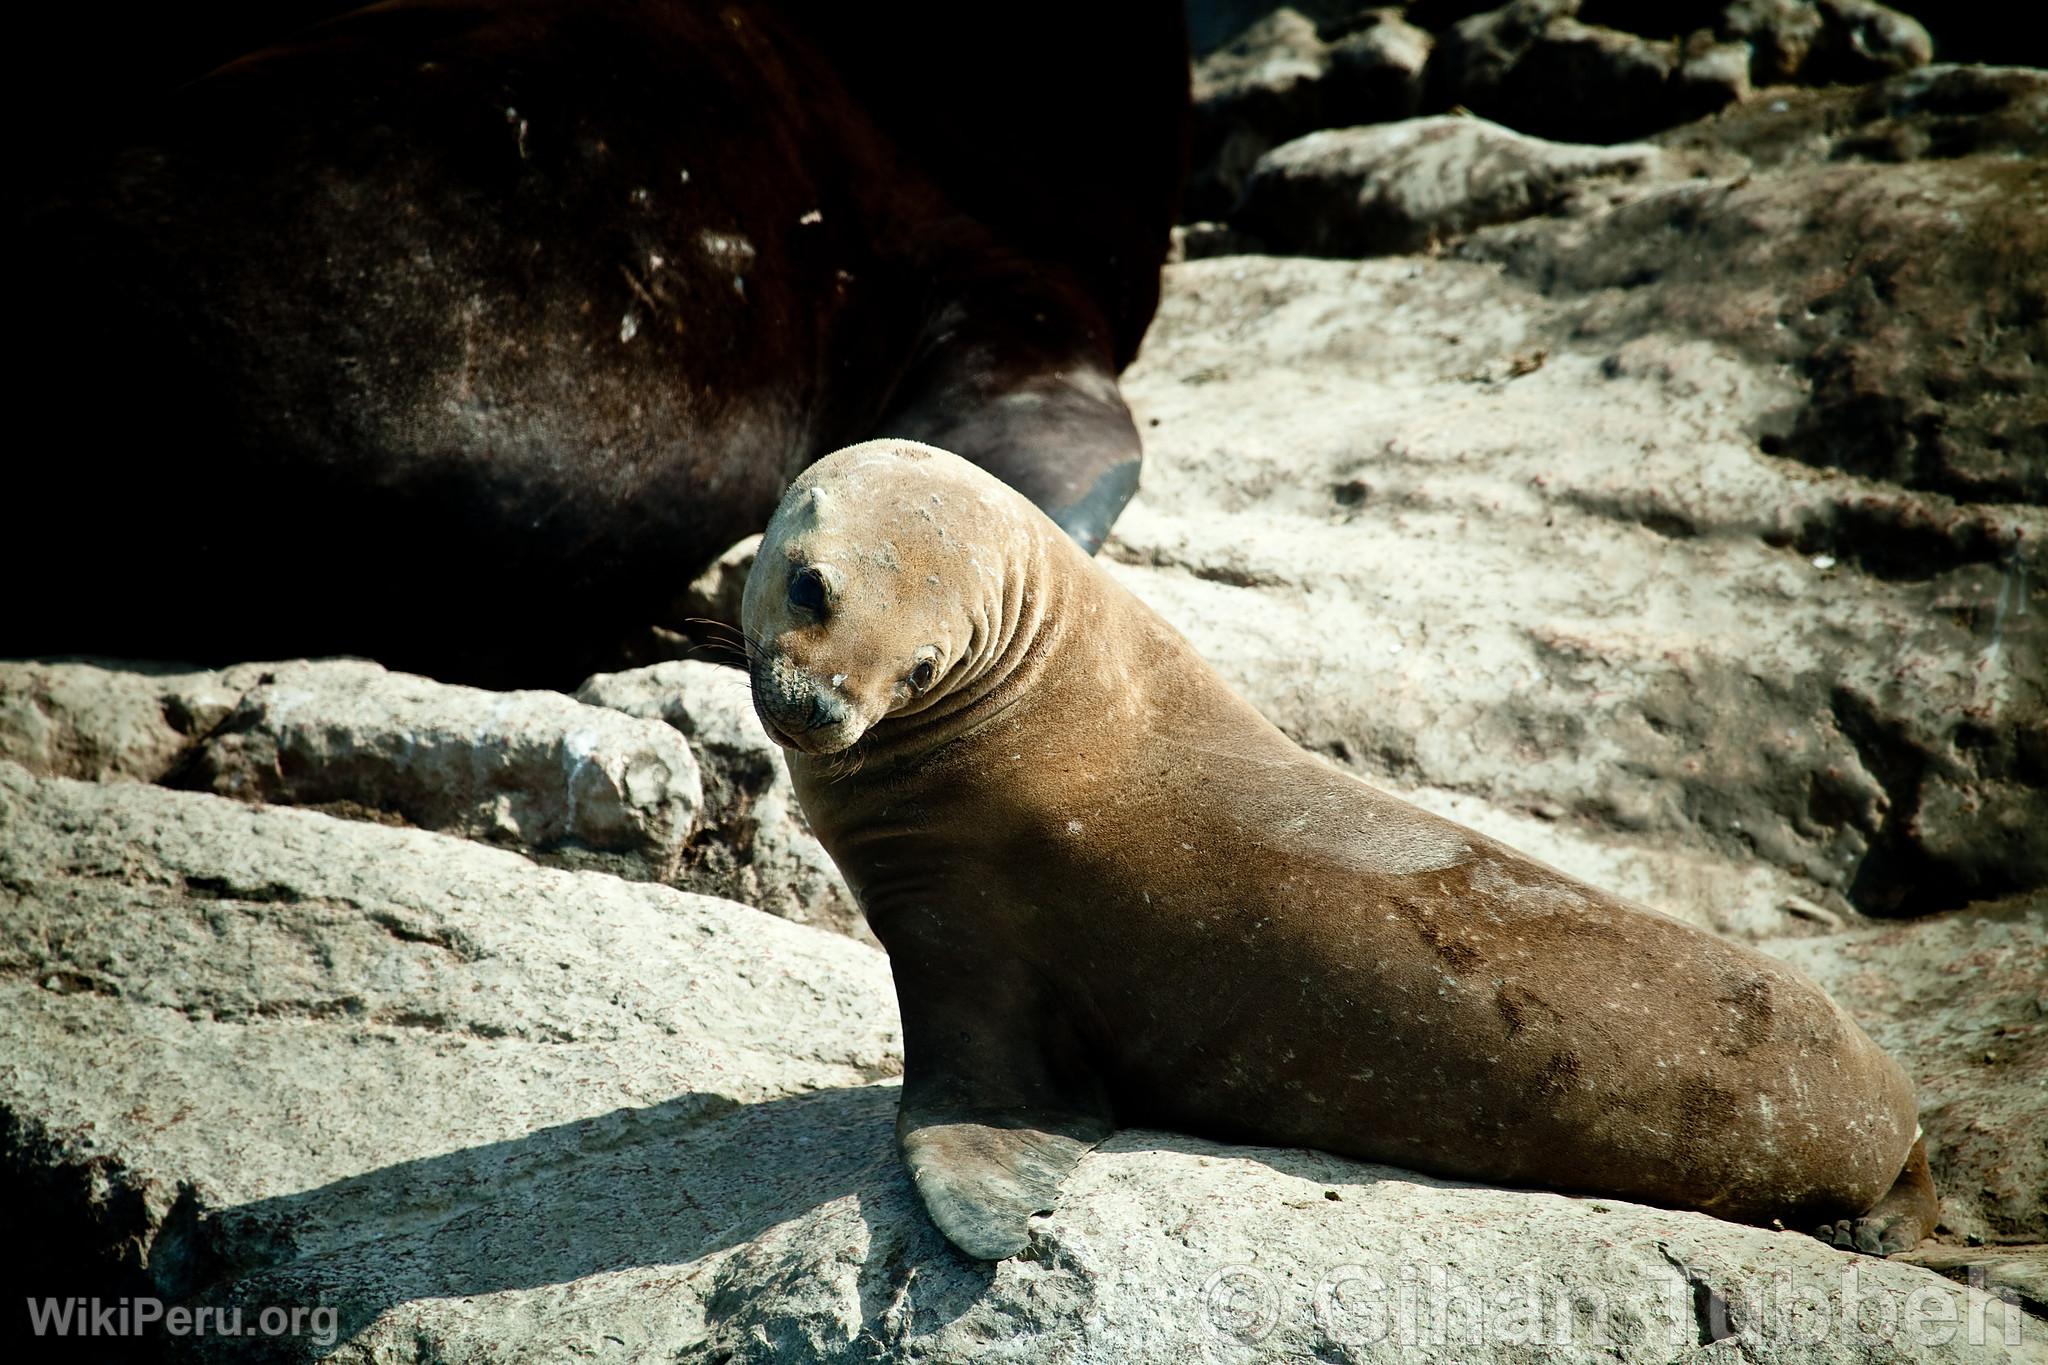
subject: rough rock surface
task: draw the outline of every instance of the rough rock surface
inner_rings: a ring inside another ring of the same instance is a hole
[[[192,754],[184,784],[242,799],[284,805],[339,805],[346,811],[395,816],[408,824],[584,861],[622,858],[641,876],[660,881],[674,877],[703,802],[700,773],[690,747],[673,733],[547,692],[495,693],[389,672],[372,662],[281,664],[265,672]]]
[[[1916,20],[1868,0],[1821,0],[1817,3],[1743,0],[1717,5],[1630,5],[1561,0],[1515,0],[1507,6],[1458,21],[1441,36],[1430,69],[1431,107],[1456,104],[1539,136],[1598,142],[1638,138],[1708,113],[1743,97],[1750,86],[1790,82],[1817,85],[1866,81],[1925,66],[1934,52],[1927,32]]]
[[[737,628],[741,615],[741,605],[745,582],[757,552],[761,537],[757,534],[746,538],[732,546],[691,583],[674,615],[679,622],[704,621]]]
[[[1347,25],[1330,46],[1330,70],[1326,80],[1329,95],[1324,103],[1333,123],[1367,123],[1407,118],[1420,112],[1425,93],[1425,72],[1434,41],[1428,32],[1404,20],[1397,9],[1370,10]]]
[[[691,889],[736,900],[787,918],[874,942],[849,889],[802,817],[785,764],[754,713],[744,672],[687,659],[589,679],[576,693],[579,701],[670,724],[687,736],[703,764],[706,802],[702,837],[686,851],[684,880]]]
[[[1666,154],[1649,145],[1598,147],[1545,142],[1476,118],[1435,117],[1374,126],[1324,130],[1296,139],[1259,158],[1231,221],[1274,252],[1340,256],[1362,256],[1422,252],[1486,226],[1548,213],[1590,181],[1634,178],[1651,170]]]
[[[39,774],[98,780],[128,780],[216,792],[248,801],[314,807],[340,816],[431,829],[514,849],[553,865],[600,870],[728,898],[873,942],[847,890],[797,810],[780,757],[754,718],[740,672],[684,661],[589,681],[582,701],[546,692],[497,693],[437,683],[356,660],[241,665],[215,673],[128,664],[0,661],[0,756]]]
[[[1184,212],[1193,217],[1220,217],[1229,210],[1256,160],[1273,146],[1328,123],[1323,117],[1320,84],[1330,67],[1328,53],[1313,24],[1296,10],[1283,7],[1262,19],[1227,46],[1200,62],[1194,71],[1191,140],[1192,175],[1184,197]]]
[[[1577,196],[1562,214],[1475,232],[1451,260],[1336,263],[1221,258],[1186,264],[1127,389],[1149,425],[1147,484],[1106,552],[1236,681],[1302,742],[1373,774],[1493,807],[1503,836],[1543,852],[1562,823],[1589,825],[1615,858],[1581,865],[1641,897],[1728,928],[1800,904],[1898,914],[2048,883],[2048,507],[2048,388],[2035,357],[2048,353],[2048,191],[2031,148],[2048,75],[1941,67],[1874,86],[1761,103],[1667,138],[1684,174]]]
[[[1432,37],[1425,31],[1404,21],[1397,9],[1368,10],[1324,31],[1296,9],[1283,7],[1268,14],[1197,64],[1193,75],[1192,174],[1183,199],[1185,212],[1196,219],[1228,213],[1255,161],[1272,147],[1317,128],[1407,118],[1421,109]]]
[[[110,668],[84,663],[0,662],[0,757],[36,773],[97,781],[120,780],[159,782],[177,771],[218,724],[235,709],[242,695],[262,674],[262,665],[243,666],[217,673],[143,664],[125,664]]]
[[[42,777],[0,762],[0,1155],[14,1216],[55,1232],[36,1282],[57,1293],[116,1287],[182,1297],[221,1275],[366,1245],[380,1257],[405,1230],[457,1221],[478,1194],[501,1198],[562,1162],[593,1159],[642,1126],[662,1140],[733,1107],[893,1074],[901,1052],[884,963],[873,950],[735,905],[598,874],[564,872],[450,837],[134,784],[87,784]],[[342,1208],[310,1198],[375,1172],[394,1172],[375,1198]]]
[[[546,692],[497,693],[396,673],[364,660],[244,665],[215,674],[57,663],[0,663],[0,754],[43,774],[99,779],[120,778],[207,790],[253,802],[324,807],[337,813],[437,830],[656,880],[674,877],[704,800],[698,766],[688,744],[667,730]]]
[[[1231,35],[1197,49],[1191,183],[1183,209],[1187,222],[1226,217],[1257,159],[1274,146],[1316,130],[1402,119],[1421,113],[1470,112],[1540,137],[1602,144],[1639,139],[1745,100],[1756,87],[1855,84],[1927,66],[1937,49],[1920,21],[1871,0],[1693,0],[1651,5],[1632,0],[1516,0],[1497,6],[1458,0],[1375,9],[1304,1],[1292,7],[1200,3],[1190,8],[1195,32]]]

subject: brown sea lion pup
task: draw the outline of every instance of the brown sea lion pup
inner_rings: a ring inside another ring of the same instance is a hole
[[[838,451],[795,480],[771,522],[743,599],[757,711],[788,754],[802,806],[890,954],[906,1036],[899,1142],[934,1222],[966,1253],[995,1260],[1018,1252],[1067,1171],[1117,1125],[1153,1126],[1262,1144],[1305,1146],[1457,1178],[1610,1195],[1750,1222],[1826,1228],[1833,1241],[1880,1253],[1910,1246],[1931,1230],[1936,1211],[1907,1077],[1816,984],[1783,962],[1599,891],[1341,772],[1302,750],[1231,690],[1173,628],[1113,580],[1027,501],[952,454],[890,440]]]

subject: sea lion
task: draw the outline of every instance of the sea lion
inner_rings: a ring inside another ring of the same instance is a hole
[[[501,685],[568,683],[608,665],[618,637],[663,619],[699,568],[764,523],[791,476],[823,452],[875,434],[942,440],[1018,488],[1092,547],[1136,486],[1140,440],[1115,384],[1154,311],[1172,217],[1189,83],[1178,3],[1158,0],[1109,9],[1066,0],[967,17],[958,5],[844,6],[800,0],[392,0],[281,38],[288,24],[342,6],[287,0],[213,32],[195,51],[220,54],[241,30],[269,43],[189,82],[130,54],[111,69],[160,93],[137,95],[68,140],[64,117],[34,116],[37,186],[15,185],[16,328],[36,338],[16,362],[15,386],[60,440],[19,455],[0,561],[17,599],[0,616],[0,654],[57,650],[218,659],[352,652],[442,676]],[[70,106],[94,103],[98,85],[75,78],[123,37],[119,18],[93,7],[69,51],[51,56]]]
[[[892,440],[834,453],[796,481],[770,523],[743,597],[756,710],[787,754],[803,809],[891,957],[907,1049],[898,1138],[932,1219],[967,1254],[994,1259],[1017,1253],[1063,1176],[1113,1127],[1139,1124],[1262,1144],[1312,1147],[1450,1177],[1609,1195],[1753,1222],[1815,1227],[1874,1252],[1911,1244],[1932,1227],[1934,1206],[1908,1078],[1815,983],[1781,961],[1616,898],[1380,791],[1303,751],[1229,688],[1181,636],[1011,491],[950,453]]]

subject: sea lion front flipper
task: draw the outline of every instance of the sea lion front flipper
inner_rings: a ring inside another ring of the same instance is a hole
[[[1030,1217],[1053,1210],[1059,1184],[1109,1131],[1107,1124],[1081,1117],[1018,1113],[970,1115],[914,1109],[906,1102],[899,1114],[898,1135],[903,1155],[922,1199],[935,1224],[963,1253],[991,1262],[1013,1256],[1028,1243]]]
[[[1043,981],[989,933],[969,944],[952,935],[952,959],[934,956],[929,945],[893,932],[887,936],[905,1035],[905,1074],[897,1127],[899,1147],[932,1220],[959,1249],[982,1260],[1012,1257],[1028,1243],[1031,1216],[1052,1210],[1060,1183],[1113,1128],[1110,1108],[1065,1003],[1048,997]],[[936,919],[928,931],[944,936]]]

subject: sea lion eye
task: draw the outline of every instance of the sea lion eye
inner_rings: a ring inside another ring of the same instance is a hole
[[[826,585],[822,574],[814,567],[806,567],[793,574],[786,594],[790,606],[821,615],[825,612],[827,604]]]
[[[914,667],[909,678],[910,683],[914,690],[921,693],[927,690],[935,680],[937,671],[935,661],[931,659],[922,659]]]

